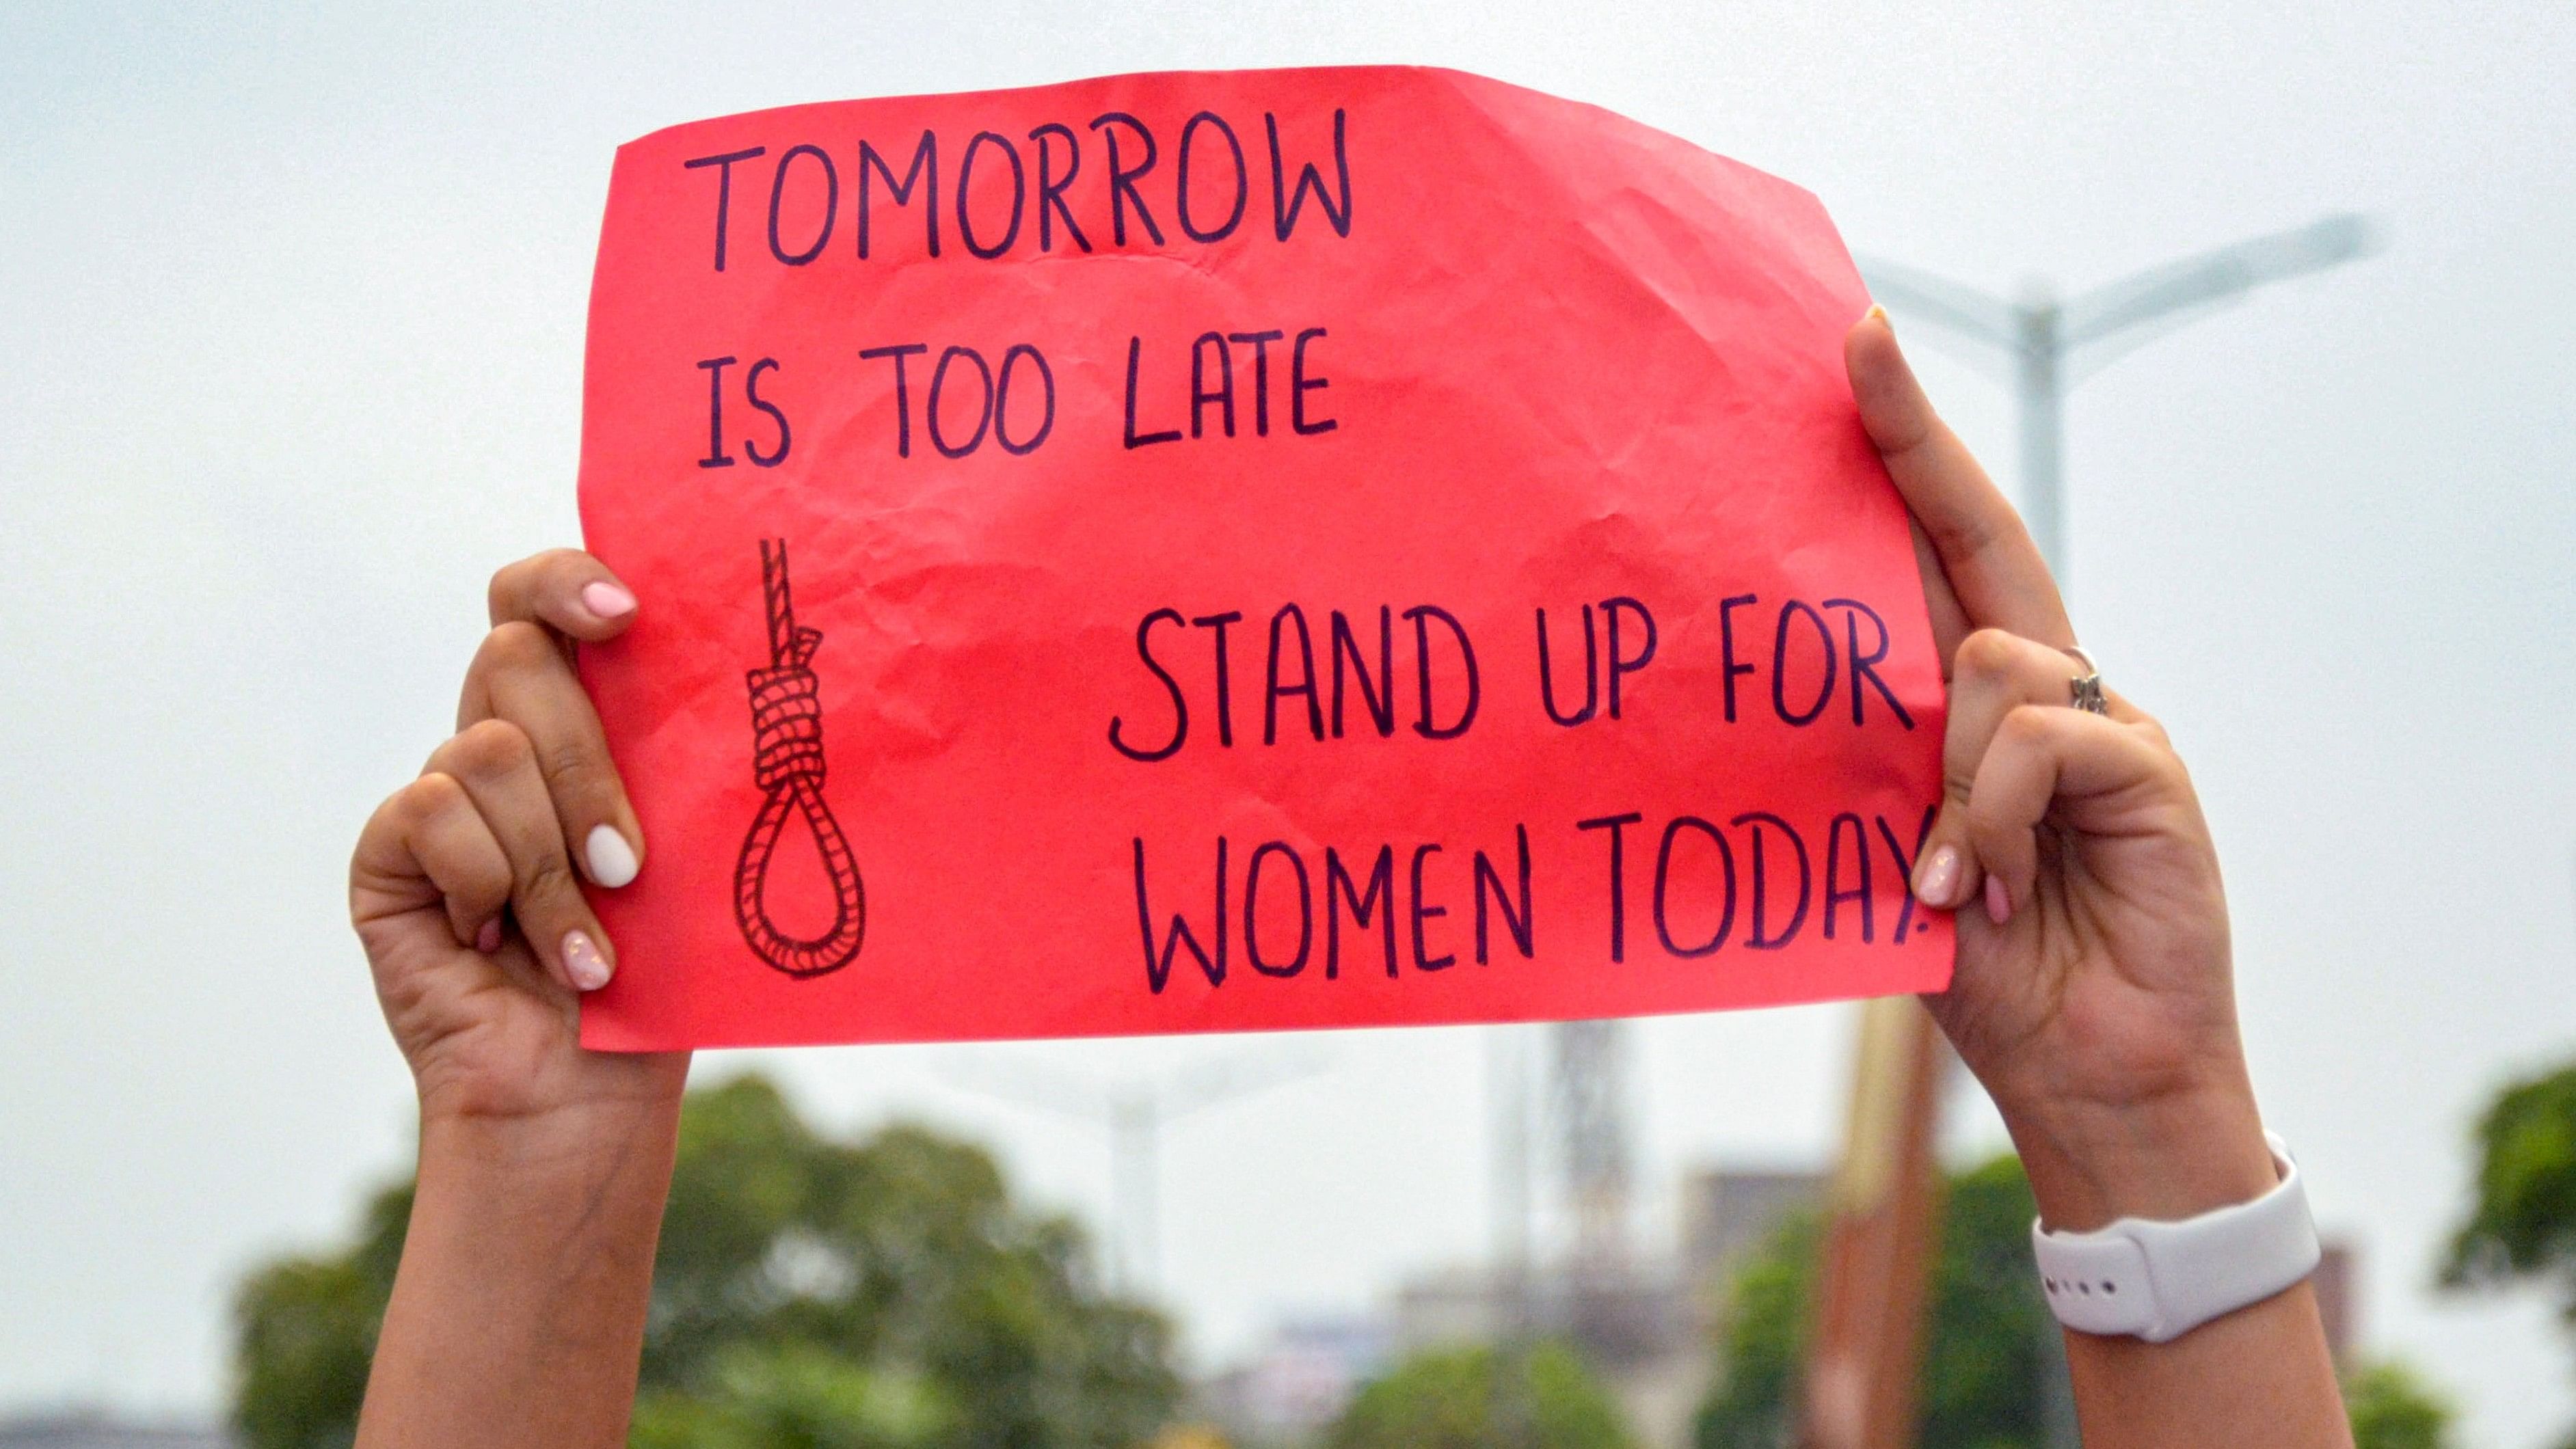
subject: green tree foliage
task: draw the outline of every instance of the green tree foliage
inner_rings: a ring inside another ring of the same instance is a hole
[[[1805,1347],[1809,1293],[1820,1244],[1820,1223],[1815,1214],[1801,1212],[1790,1217],[1734,1272],[1719,1347],[1720,1363],[1716,1385],[1698,1413],[1695,1436],[1699,1449],[1772,1449],[1793,1443],[1795,1390]]]
[[[2446,1282],[2456,1286],[2495,1285],[2532,1277],[2551,1279],[2564,1299],[2563,1312],[2576,1324],[2576,1065],[2509,1086],[2494,1100],[2476,1130],[2476,1203],[2468,1220],[2457,1232],[2443,1273]]]
[[[2343,1391],[2357,1449],[2448,1449],[2451,1406],[2427,1388],[2412,1371],[2397,1363],[2380,1363],[2359,1369],[2346,1377]]]
[[[2055,1328],[2029,1268],[2028,1227],[2035,1209],[2017,1159],[2008,1154],[1949,1179],[1931,1295],[1921,1449],[2036,1449],[2043,1437],[2042,1398],[2045,1336]],[[1819,1243],[1819,1227],[1812,1215],[1789,1220],[1737,1273],[1730,1296],[1717,1388],[1700,1412],[1696,1436],[1701,1449],[1769,1449],[1792,1442],[1795,1381],[1805,1353],[1809,1295]]]
[[[2456,1287],[2487,1287],[2537,1279],[2556,1290],[2566,1323],[2576,1328],[2576,1064],[2508,1086],[2497,1096],[2476,1128],[2475,1203],[2468,1219],[2457,1231],[2443,1271],[2444,1283]],[[2566,1449],[2576,1449],[2576,1432],[2570,1432]]]
[[[233,1420],[252,1449],[343,1449],[351,1443],[377,1332],[390,1291],[413,1200],[411,1183],[380,1191],[364,1208],[358,1246],[332,1258],[284,1258],[253,1271],[237,1291],[235,1357],[238,1380]]]
[[[2028,1236],[2037,1208],[2017,1157],[2007,1154],[1949,1180],[1933,1284],[1924,1393],[1923,1449],[2036,1449],[2045,1439],[2044,1401],[2048,1375],[2057,1371],[2047,1346],[2059,1331],[2039,1288]]]
[[[995,1163],[982,1151],[914,1127],[891,1127],[855,1144],[816,1134],[768,1082],[749,1076],[689,1094],[657,1264],[633,1439],[637,1449],[1129,1449],[1161,1426],[1179,1397],[1166,1322],[1149,1310],[1105,1297],[1091,1282],[1082,1235],[1070,1222],[1017,1207]],[[337,1449],[350,1443],[369,1359],[410,1214],[408,1184],[371,1203],[356,1247],[334,1257],[284,1259],[253,1272],[238,1292],[236,1421],[251,1449]]]
[[[656,1389],[639,1394],[630,1440],[631,1449],[910,1449],[939,1444],[958,1426],[955,1400],[920,1375],[882,1372],[858,1366],[834,1351],[809,1345],[734,1345],[715,1354],[698,1390]]]
[[[1327,1449],[1629,1449],[1633,1441],[1613,1400],[1573,1351],[1559,1344],[1542,1344],[1520,1355],[1490,1345],[1431,1351],[1412,1356],[1363,1389],[1326,1436]]]

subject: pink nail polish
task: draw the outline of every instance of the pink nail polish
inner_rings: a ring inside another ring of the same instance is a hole
[[[1953,904],[1952,896],[1957,884],[1960,868],[1958,852],[1953,846],[1943,845],[1935,851],[1923,869],[1916,896],[1925,904],[1938,908],[1947,908]]]
[[[502,943],[503,931],[500,921],[497,917],[483,923],[476,935],[475,946],[478,951],[487,955],[497,952]]]
[[[580,597],[585,609],[603,620],[621,617],[637,608],[637,600],[630,592],[616,584],[603,580],[590,583],[581,590]]]
[[[1999,877],[1988,875],[1985,884],[1985,901],[1986,911],[1991,921],[1998,926],[2005,924],[2009,919],[2013,909],[2008,891]]]
[[[611,967],[592,939],[583,931],[576,929],[566,933],[562,942],[562,956],[567,975],[577,989],[586,992],[595,990],[606,984],[611,975]]]

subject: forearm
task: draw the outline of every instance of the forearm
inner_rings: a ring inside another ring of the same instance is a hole
[[[2341,1449],[2352,1442],[2313,1289],[2305,1284],[2215,1319],[2165,1344],[2066,1331],[2067,1356],[2084,1440],[2089,1449]],[[2123,1216],[2174,1221],[2261,1196],[2278,1181],[2249,1092],[2234,1084],[2131,1112],[2022,1114],[2013,1126],[2044,1222],[2050,1229],[2086,1233]]]
[[[678,1104],[672,1100],[602,1107],[531,1123],[474,1118],[430,1118],[423,1123],[418,1189],[396,1283],[376,1351],[357,1440],[360,1449],[479,1449],[483,1446],[615,1446],[623,1443],[634,1393],[656,1243],[673,1161]]]
[[[2256,1449],[2339,1449],[2352,1443],[2311,1286],[2304,1283],[2274,1297],[2217,1319],[2165,1345],[2066,1331],[2067,1355],[2084,1443],[2090,1449]]]

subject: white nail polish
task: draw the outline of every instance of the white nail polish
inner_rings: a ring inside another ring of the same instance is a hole
[[[594,828],[584,844],[590,877],[598,886],[613,889],[629,884],[638,873],[639,866],[635,853],[621,834],[610,825],[603,824]]]

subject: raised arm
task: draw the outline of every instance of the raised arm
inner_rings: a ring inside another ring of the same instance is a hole
[[[455,735],[366,824],[351,864],[350,904],[388,1024],[416,1079],[421,1109],[419,1184],[397,1280],[377,1347],[356,1442],[364,1449],[536,1446],[608,1449],[624,1442],[688,1056],[585,1053],[577,1043],[576,996],[609,980],[616,955],[579,889],[576,873],[612,889],[633,878],[644,846],[590,706],[569,666],[570,641],[612,638],[633,619],[636,600],[588,555],[558,551],[506,568],[492,581],[492,628],[467,674]]]
[[[2189,776],[2158,723],[2113,692],[2099,715],[2072,708],[2071,680],[2087,672],[2065,648],[2078,642],[2048,570],[2015,513],[1927,401],[1876,308],[1849,333],[1846,357],[1863,420],[1912,512],[1933,626],[1951,684],[1943,806],[1916,868],[1915,892],[1927,905],[1957,909],[1958,957],[1952,988],[1926,1003],[2003,1114],[2050,1230],[2087,1233],[2122,1217],[2175,1221],[2258,1198],[2278,1182],[2256,1107],[2235,1013],[2227,913],[2214,850]],[[2068,1331],[2067,1352],[2087,1448],[2326,1449],[2351,1443],[2313,1293],[2305,1282],[2161,1344]]]

